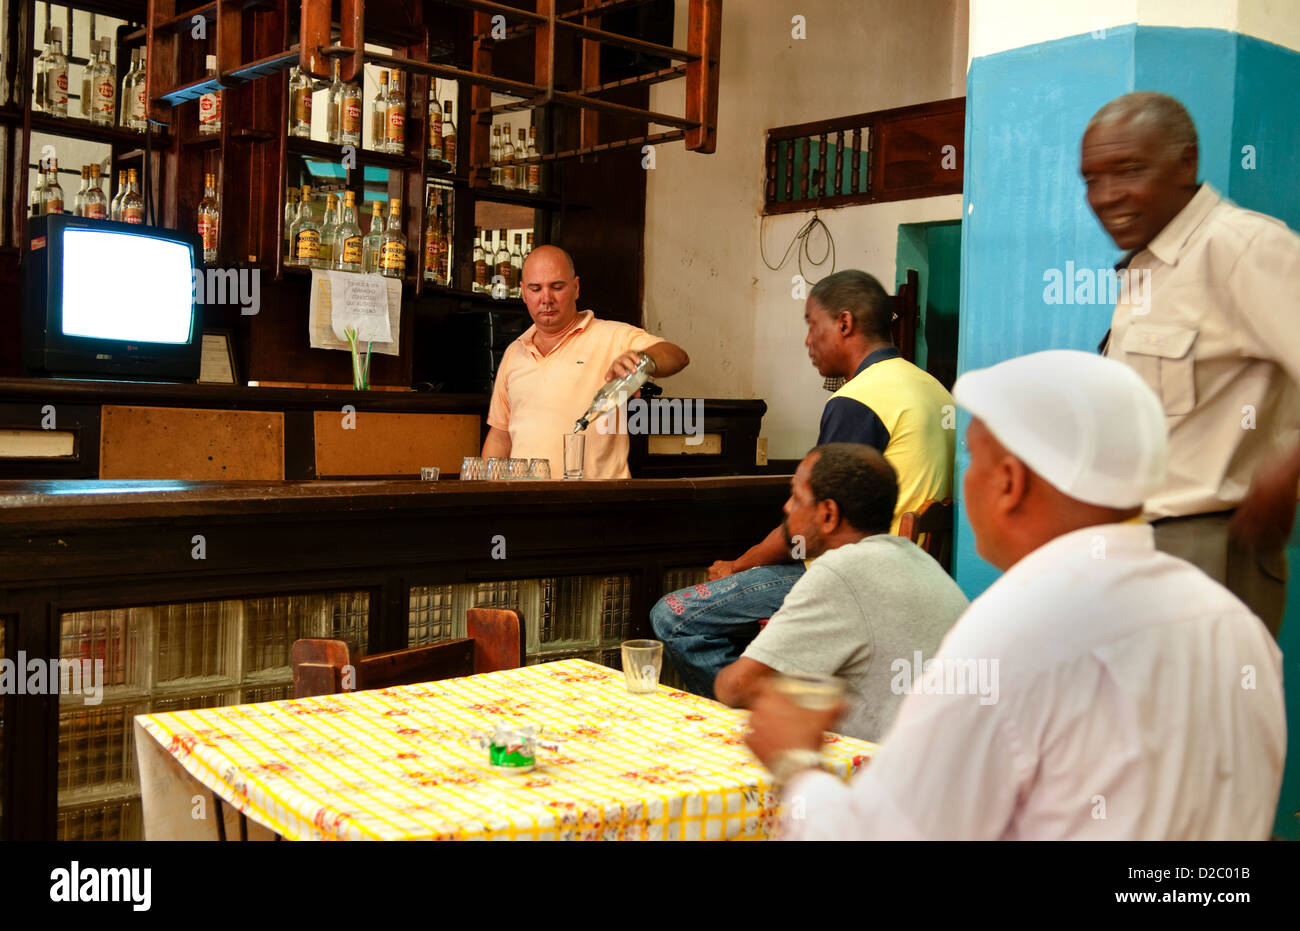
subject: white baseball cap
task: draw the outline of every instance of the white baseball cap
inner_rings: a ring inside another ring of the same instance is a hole
[[[1079,351],[1055,350],[1026,355],[962,375],[953,387],[954,400],[982,422],[1004,448],[1058,490],[1072,498],[1098,506],[1127,509],[1137,507],[1162,486],[1165,477],[1167,428],[1160,400],[1136,372],[1118,361]]]

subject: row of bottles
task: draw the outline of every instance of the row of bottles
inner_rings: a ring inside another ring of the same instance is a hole
[[[140,192],[137,171],[133,169],[119,171],[118,192],[109,203],[100,185],[101,167],[96,163],[81,167],[82,184],[73,201],[73,215],[95,219],[108,219],[134,224],[144,223],[144,201]],[[31,196],[32,216],[65,213],[64,192],[58,180],[58,159],[50,159],[43,173],[38,174],[38,182]]]
[[[145,53],[142,48],[132,49],[131,67],[118,87],[116,70],[111,58],[112,44],[108,37],[90,41],[91,62],[84,68],[81,89],[81,116],[98,125],[109,126],[116,125],[143,133],[147,128],[147,107],[145,73]],[[46,48],[37,61],[33,108],[55,117],[66,118],[69,114],[69,88],[68,61],[63,51],[61,27],[51,27]],[[214,59],[209,55],[210,69]]]
[[[490,183],[503,189],[540,193],[540,162],[511,164],[515,159],[532,158],[538,155],[536,144],[536,126],[529,126],[526,136],[524,128],[518,129],[518,145],[511,141],[511,124],[505,123],[502,127],[493,125],[490,149]]]
[[[301,190],[290,187],[285,219],[287,255],[285,264],[292,267],[307,267],[369,273],[377,272],[387,277],[400,278],[404,277],[406,262],[406,237],[402,230],[400,199],[390,199],[388,222],[384,225],[380,202],[374,201],[369,234],[363,238],[358,222],[354,191],[345,191],[341,212],[337,194],[328,194],[324,217],[318,223],[312,206],[310,186],[304,185]],[[300,197],[296,211],[290,209],[294,195]]]
[[[521,296],[522,269],[524,261],[533,248],[533,234],[528,232],[525,244],[523,232],[514,234],[512,249],[508,247],[507,231],[503,228],[496,233],[495,246],[488,230],[481,230],[476,238],[473,255],[474,273],[473,291],[488,294],[497,299]]]

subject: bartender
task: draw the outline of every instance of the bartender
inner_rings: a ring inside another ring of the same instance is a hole
[[[630,324],[596,318],[592,310],[578,311],[579,282],[571,257],[557,246],[545,245],[531,251],[522,269],[522,296],[534,324],[505,350],[496,378],[487,420],[489,428],[481,456],[550,459],[552,475],[559,476],[563,465],[563,435],[571,432],[599,389],[608,381],[628,374],[640,363],[642,353],[652,358],[651,374],[660,377],[676,374],[690,362],[683,349]],[[587,430],[584,469],[585,478],[610,479],[629,478],[627,434]]]

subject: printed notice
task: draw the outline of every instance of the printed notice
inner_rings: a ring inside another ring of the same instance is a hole
[[[363,350],[367,343],[373,342],[373,351],[380,354],[399,355],[398,339],[400,327],[401,282],[376,274],[364,274],[336,271],[313,270],[309,316],[310,344],[312,348],[349,350],[345,331],[355,328]]]

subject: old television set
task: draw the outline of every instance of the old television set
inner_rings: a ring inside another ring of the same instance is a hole
[[[169,229],[66,215],[46,215],[28,220],[28,250],[24,258],[23,356],[27,375],[193,382],[199,376],[202,342],[201,305],[196,304],[193,274],[202,257],[199,237]]]

